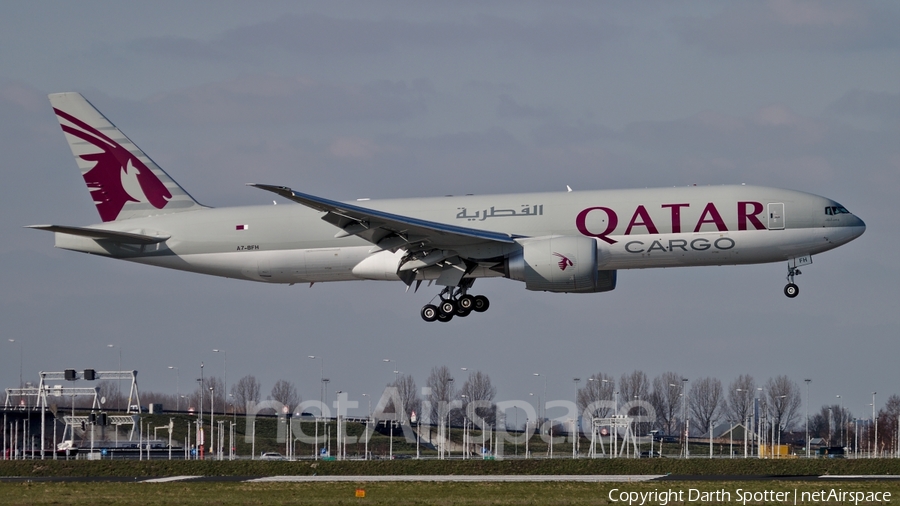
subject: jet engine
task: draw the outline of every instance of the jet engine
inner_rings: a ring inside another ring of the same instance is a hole
[[[506,261],[505,270],[506,277],[525,282],[527,290],[567,293],[587,293],[611,291],[616,287],[616,270],[600,271],[599,267],[606,261],[598,250],[598,245],[595,239],[587,237],[569,236],[553,236],[549,237],[524,239],[520,241],[521,249],[509,255]]]

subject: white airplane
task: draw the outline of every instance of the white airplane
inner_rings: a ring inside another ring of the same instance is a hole
[[[358,280],[398,280],[417,289],[424,280],[443,286],[438,303],[425,305],[420,312],[423,320],[444,322],[488,309],[488,298],[469,293],[477,277],[504,277],[524,282],[527,290],[573,293],[605,292],[615,289],[618,269],[789,262],[785,294],[793,299],[800,292],[793,278],[818,254],[847,243],[865,232],[865,223],[832,199],[796,191],[744,185],[468,196],[340,202],[299,192],[283,186],[249,184],[302,205],[283,205],[212,208],[199,204],[79,93],[61,93],[48,96],[103,222],[93,226],[35,225],[30,228],[55,232],[55,247],[157,266],[244,280],[286,284]]]

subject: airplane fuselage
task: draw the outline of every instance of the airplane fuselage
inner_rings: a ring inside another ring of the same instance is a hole
[[[863,222],[832,200],[803,192],[752,186],[717,186],[468,196],[360,201],[354,205],[449,225],[512,234],[518,243],[534,237],[559,236],[591,237],[596,241],[599,270],[761,263],[782,261],[821,253],[853,240],[866,229]],[[357,236],[335,237],[337,228],[321,219],[324,213],[290,203],[276,205],[203,209],[102,223],[91,228],[170,238],[152,245],[130,245],[56,233],[56,247],[192,272],[271,283],[301,283],[368,279],[397,280],[398,253],[380,250]],[[466,276],[476,278],[504,275],[490,268],[491,261],[509,255],[518,244],[479,245],[461,253],[480,264]],[[418,279],[434,279],[439,275],[422,268]]]

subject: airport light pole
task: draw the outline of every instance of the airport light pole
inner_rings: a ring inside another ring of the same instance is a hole
[[[452,386],[454,382],[454,378],[450,377],[448,380],[448,387],[447,391],[448,395],[447,410],[447,424],[446,429],[445,438],[443,443],[445,447],[444,452],[444,459],[449,455],[450,431],[451,408],[449,394],[451,391]]]
[[[578,409],[577,408],[578,398],[579,384],[582,378],[576,377],[572,379],[575,384],[575,395],[574,402],[576,406],[576,413],[573,424],[573,429],[575,433],[573,444],[573,457],[577,456],[578,445],[579,441],[580,431],[579,429],[581,417],[577,413]]]
[[[744,437],[744,458],[747,458],[747,434],[749,423],[749,414],[740,422],[744,425],[743,429]],[[747,407],[746,396],[746,390],[741,388],[736,388],[736,392],[741,392],[741,396],[745,398],[744,399],[742,405],[745,409]]]
[[[340,396],[343,392],[339,389],[336,393],[336,407],[337,411],[336,418],[336,433],[337,431],[336,442],[338,456],[337,460],[343,460],[341,440],[342,436],[341,426],[340,405]]]
[[[841,414],[840,419],[840,432],[839,430],[840,436],[841,446],[843,449],[844,443],[844,439],[843,428],[844,424],[843,407],[843,401],[842,397],[839,393],[836,398],[840,399],[840,410]]]
[[[228,388],[227,383],[227,354],[225,350],[221,349],[214,349],[211,351],[218,353],[223,353],[223,390],[224,388],[223,396],[227,392]]]
[[[368,403],[367,419],[366,423],[365,438],[365,455],[364,460],[369,460],[368,444],[369,440],[370,429],[371,419],[371,397],[366,393],[360,394],[367,399]]]
[[[198,458],[203,458],[203,446],[205,446],[205,437],[203,437],[203,399],[205,394],[204,391],[204,374],[203,376],[204,363],[201,361],[200,368],[201,375],[198,380],[199,384],[199,395],[198,428],[197,432],[198,442]],[[203,443],[199,443],[202,439]]]
[[[807,389],[806,410],[806,457],[809,458],[810,456],[809,433],[809,387],[811,380],[808,378],[804,380],[806,384]]]
[[[210,394],[210,402],[211,406],[210,411],[210,451],[211,449],[214,459],[217,453],[216,445],[214,437],[215,436],[214,417],[214,386],[209,386]]]
[[[768,406],[763,397],[761,400],[763,389],[762,387],[757,387],[757,395],[756,404],[758,413],[757,430],[757,453],[758,458],[763,458],[761,444],[764,445],[765,441],[764,437],[765,433],[762,426],[763,415],[758,408],[759,406],[759,401],[762,400],[765,407],[765,418],[768,419]]]
[[[782,424],[781,413],[776,420],[775,427],[773,427],[773,438],[772,440],[773,446],[776,442],[775,435],[775,431],[777,428],[777,444],[780,446],[782,428]],[[787,395],[778,396],[778,399],[786,399]],[[777,403],[783,405],[784,400]],[[774,451],[774,445],[773,447],[773,453]],[[774,459],[774,452],[773,457]]]
[[[168,369],[172,370],[173,368],[176,372],[176,411],[179,411],[180,403],[180,373],[178,367],[174,366],[168,366]]]
[[[686,411],[687,399],[685,395],[685,389],[688,379],[686,378],[682,378],[682,395],[683,413],[684,435],[684,457],[688,458],[689,454],[688,445],[688,437],[689,427],[688,422],[686,416]]]
[[[533,373],[533,376],[539,377],[543,377],[544,383],[543,400],[538,399],[540,404],[542,401],[541,408],[541,414],[542,412],[541,418],[543,424],[545,418],[546,418],[545,408],[546,404],[547,376],[543,374],[539,373]]]
[[[872,405],[872,418],[874,425],[873,455],[877,458],[878,452],[877,440],[878,430],[877,420],[875,412],[876,410],[875,397],[877,392],[873,392],[872,395],[873,400]]]

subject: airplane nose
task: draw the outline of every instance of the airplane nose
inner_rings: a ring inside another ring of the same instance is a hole
[[[856,235],[855,233],[854,238],[861,236],[866,230],[866,225],[864,221],[854,215],[854,221],[849,224],[848,226],[856,228],[857,230]]]

